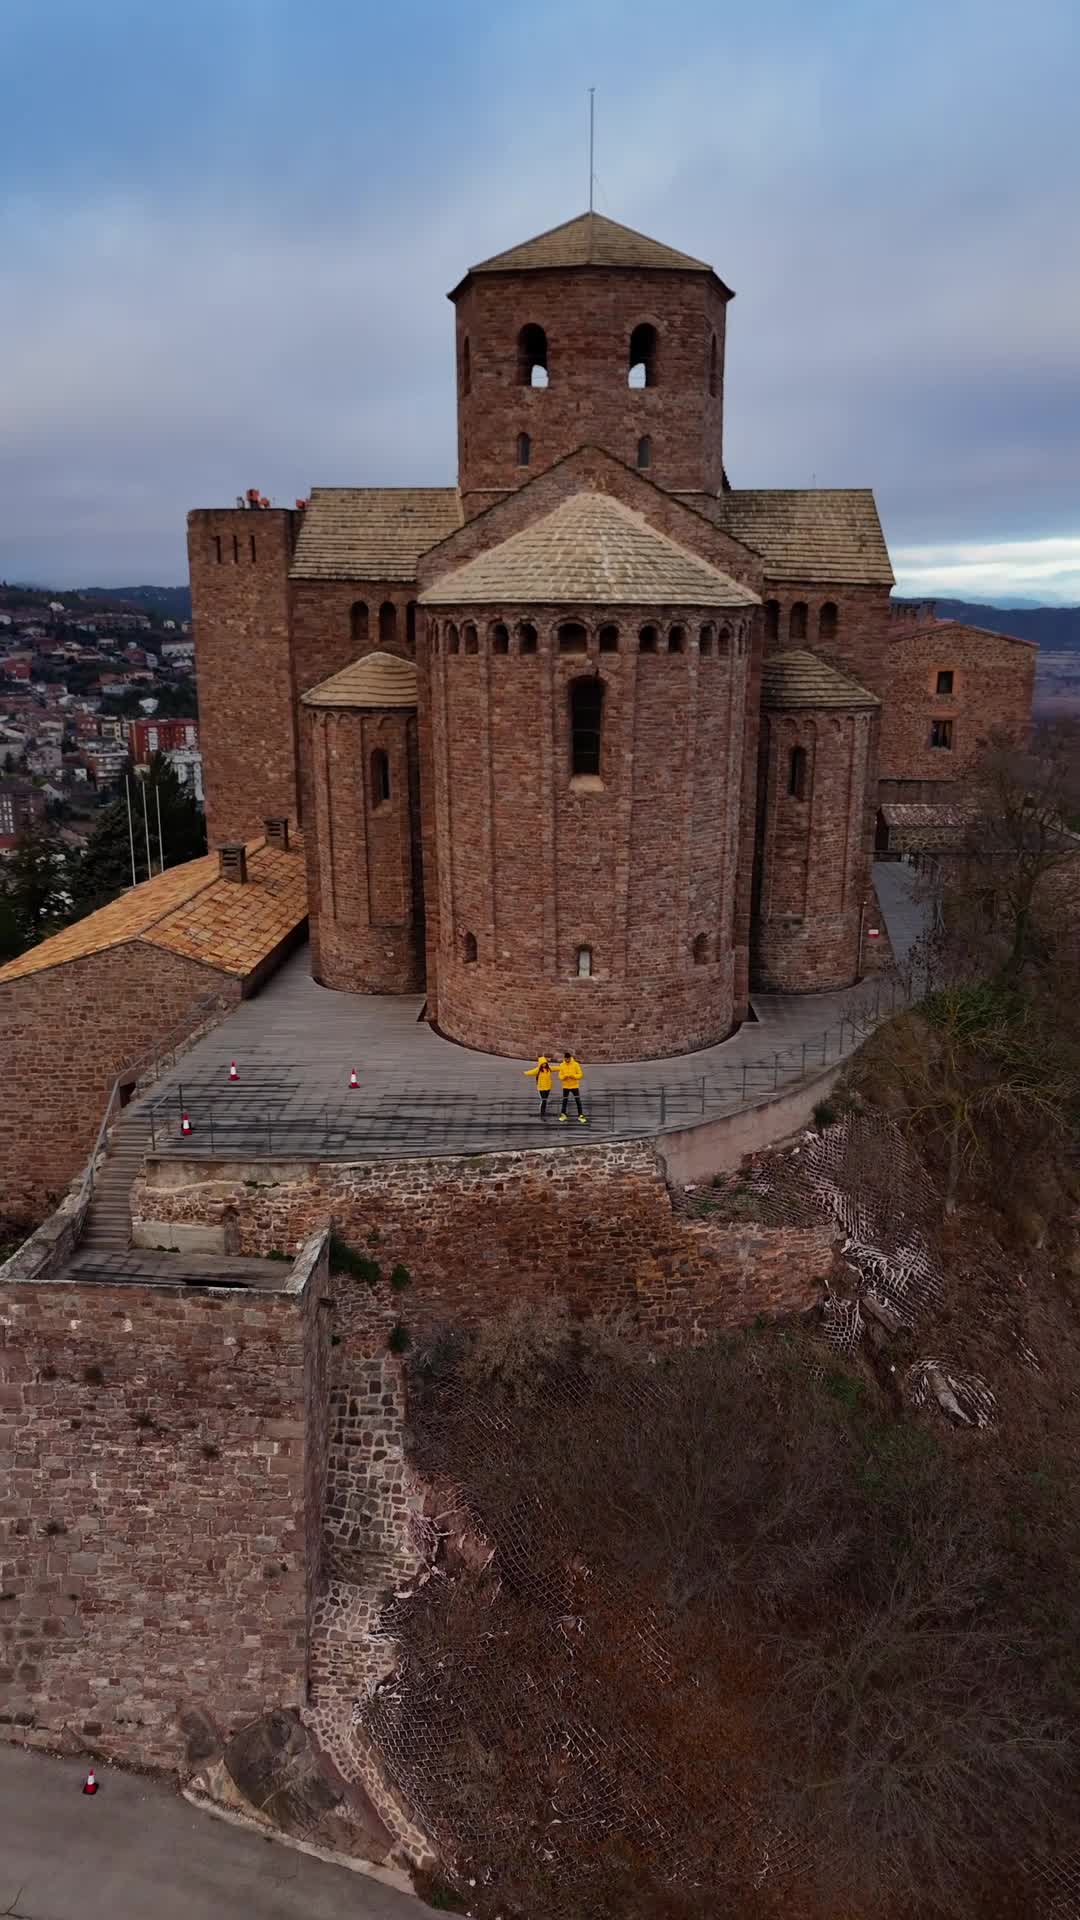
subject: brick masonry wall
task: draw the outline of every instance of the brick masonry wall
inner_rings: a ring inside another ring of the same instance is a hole
[[[301,1707],[306,1695],[308,1576],[319,1519],[309,1508],[323,1462],[305,1458],[305,1409],[324,1388],[327,1362],[305,1358],[305,1303],[293,1296],[97,1284],[74,1287],[60,1282],[7,1286],[0,1296],[0,1456],[3,1468],[0,1520],[0,1720],[12,1736],[33,1745],[79,1747],[140,1764],[176,1766],[184,1751],[175,1716],[186,1705],[204,1707],[227,1733],[272,1707]]]
[[[817,991],[850,985],[858,977],[860,924],[869,884],[868,794],[874,785],[871,777],[876,716],[866,710],[851,713],[801,710],[790,713],[771,711],[762,718],[759,750],[758,907],[753,931],[752,958],[754,979],[763,987],[789,992]],[[800,746],[806,755],[805,798],[788,793],[790,753]]]
[[[291,626],[295,686],[300,695],[357,659],[378,650],[414,657],[417,615],[415,583],[398,581],[322,581],[298,580],[290,584]]]
[[[66,964],[0,984],[0,1028],[4,1041],[4,1097],[0,1107],[0,1207],[13,1217],[40,1218],[51,1209],[86,1161],[102,1121],[113,1081],[121,1071],[190,1019],[192,1028],[207,1018],[202,1002],[217,996],[223,1012],[240,998],[240,983],[207,967],[136,940]]]
[[[188,514],[188,541],[207,829],[211,845],[255,835],[268,815],[297,816],[296,704],[290,657],[288,569],[300,515],[292,510],[202,509]]]
[[[889,683],[888,648],[894,637],[890,614],[889,587],[833,583],[780,581],[767,577],[763,590],[765,646],[766,654],[803,647],[820,655],[867,690],[884,700]],[[835,630],[822,629],[821,611],[829,603],[838,609]],[[804,628],[798,613],[793,624],[792,608],[806,608]]]
[[[817,1303],[833,1257],[831,1231],[716,1225],[675,1215],[656,1150],[649,1143],[391,1162],[259,1167],[259,1192],[243,1184],[249,1168],[154,1160],[132,1194],[136,1219],[223,1223],[234,1251],[256,1254],[293,1245],[331,1220],[345,1240],[411,1272],[412,1284],[399,1309],[414,1332],[456,1320],[468,1322],[494,1313],[512,1300],[561,1296],[581,1315],[620,1323],[655,1340],[684,1343],[697,1335],[745,1325],[757,1315],[803,1311]],[[370,1298],[362,1285],[351,1309],[339,1290],[335,1332],[346,1337],[355,1323],[360,1353],[370,1351]]]
[[[883,781],[950,782],[963,779],[993,730],[1001,730],[1021,744],[1030,730],[1037,649],[1029,644],[953,622],[942,622],[909,633],[899,626],[891,632],[887,659],[888,689],[882,724],[880,773]],[[935,719],[952,720],[952,746],[948,749],[930,747],[931,722]],[[951,671],[954,687],[950,695],[936,693],[938,674]],[[916,797],[905,789],[904,798]]]
[[[456,300],[460,485],[467,514],[494,489],[520,487],[534,474],[588,442],[603,446],[633,468],[642,435],[651,439],[651,475],[664,487],[719,491],[722,478],[723,377],[726,298],[710,273],[596,269],[480,274],[469,279]],[[520,382],[517,343],[521,327],[539,324],[547,334],[549,385],[543,390]],[[651,324],[657,333],[656,384],[639,390],[628,387],[630,336],[639,323]],[[531,438],[530,465],[518,464],[518,436],[524,432]],[[715,391],[710,391],[710,351],[716,341]],[[467,392],[464,373],[466,339],[470,372]]]
[[[355,992],[408,993],[422,990],[424,974],[424,929],[420,842],[419,764],[415,714],[408,711],[305,708],[303,722],[312,782],[312,830],[304,841],[308,864],[312,975],[326,987]],[[385,801],[375,790],[372,758],[379,751],[387,755],[390,793]]]
[[[571,1045],[595,1059],[628,1059],[680,1053],[720,1040],[732,1028],[734,917],[750,618],[720,609],[514,607],[452,610],[441,621],[430,671],[439,885],[438,1020],[443,1031],[469,1045],[514,1056]],[[571,686],[582,677],[599,678],[604,688],[600,777],[572,777]],[[586,653],[560,652],[559,626],[569,618],[586,628]],[[648,623],[659,628],[657,653],[640,651],[639,630]],[[536,654],[521,652],[520,629],[526,620],[538,630]],[[501,623],[511,636],[508,654],[494,651],[494,627]],[[599,650],[603,629],[618,640],[613,650]],[[578,974],[581,950],[590,955],[591,975]],[[712,651],[699,650],[705,627]]]

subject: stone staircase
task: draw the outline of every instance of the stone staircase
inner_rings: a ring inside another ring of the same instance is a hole
[[[146,1114],[133,1106],[120,1115],[113,1129],[106,1158],[95,1181],[94,1191],[79,1244],[79,1252],[101,1253],[126,1251],[131,1243],[130,1193],[149,1144]]]

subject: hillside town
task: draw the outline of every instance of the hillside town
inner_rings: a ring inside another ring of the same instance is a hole
[[[180,784],[201,806],[202,768],[193,668],[194,646],[190,620],[87,592],[66,595],[0,583],[0,855],[11,854],[24,833],[49,824],[63,848],[78,853],[85,845],[101,809],[114,799],[126,772],[144,773],[160,753]]]

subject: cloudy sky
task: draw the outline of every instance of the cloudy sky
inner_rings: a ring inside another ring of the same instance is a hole
[[[1076,0],[678,0],[393,0],[0,0],[0,576],[68,584],[182,580],[186,508],[225,503],[252,484],[284,503],[318,483],[450,483],[454,476],[452,325],[445,294],[467,264],[581,211],[587,195],[586,88],[597,86],[599,210],[711,261],[738,296],[730,315],[726,462],[734,485],[874,484],[903,591],[1080,602],[1080,15]]]

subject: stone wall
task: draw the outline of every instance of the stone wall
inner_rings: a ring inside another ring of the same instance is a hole
[[[1025,741],[1030,730],[1037,647],[1033,644],[949,620],[908,632],[900,625],[890,635],[887,694],[882,720],[880,774],[883,781],[954,782],[964,777],[993,730],[1002,730],[1018,745]],[[931,725],[936,719],[951,724],[951,746],[931,746]],[[941,676],[952,675],[951,692],[937,692]],[[906,786],[902,798],[915,797]]]
[[[116,1075],[190,1020],[193,1028],[207,1019],[207,1003],[216,998],[223,1012],[240,998],[241,982],[169,951],[135,941],[0,983],[0,1032],[3,1036],[4,1083],[0,1114],[0,1210],[13,1217],[39,1218],[51,1209],[84,1165],[101,1124]]]
[[[563,653],[559,640],[566,608],[508,606],[452,612],[428,627],[440,931],[438,1020],[442,1031],[468,1045],[516,1057],[572,1046],[596,1060],[650,1058],[690,1051],[725,1038],[733,1024],[733,951],[747,685],[752,624],[745,610],[592,606],[572,634],[582,650]],[[570,689],[583,676],[604,689],[598,775],[574,778]],[[639,634],[652,627],[656,651],[642,651]],[[527,626],[536,651],[525,653],[520,634]]]
[[[884,699],[889,688],[888,647],[894,636],[890,618],[889,586],[835,583],[767,579],[763,592],[766,654],[804,647],[823,657],[865,689]],[[829,606],[836,609],[835,625],[822,613]]]
[[[411,1330],[490,1316],[512,1299],[563,1296],[575,1311],[661,1341],[685,1342],[696,1335],[743,1326],[759,1315],[805,1311],[817,1302],[831,1263],[831,1235],[825,1227],[811,1231],[725,1226],[675,1216],[657,1150],[649,1142],[384,1163],[211,1166],[173,1159],[151,1160],[131,1199],[136,1222],[181,1221],[224,1223],[230,1250],[251,1255],[289,1247],[329,1221],[347,1242],[411,1273],[412,1285],[401,1297],[401,1314]],[[339,1303],[339,1338],[350,1310]]]
[[[14,1284],[0,1291],[0,1726],[26,1744],[86,1749],[137,1764],[176,1766],[183,1752],[177,1710],[203,1707],[226,1733],[273,1707],[302,1707],[306,1697],[310,1569],[317,1571],[319,1513],[314,1499],[326,1454],[326,1313],[317,1306],[325,1280],[325,1251],[308,1250],[303,1294],[56,1282]]]

